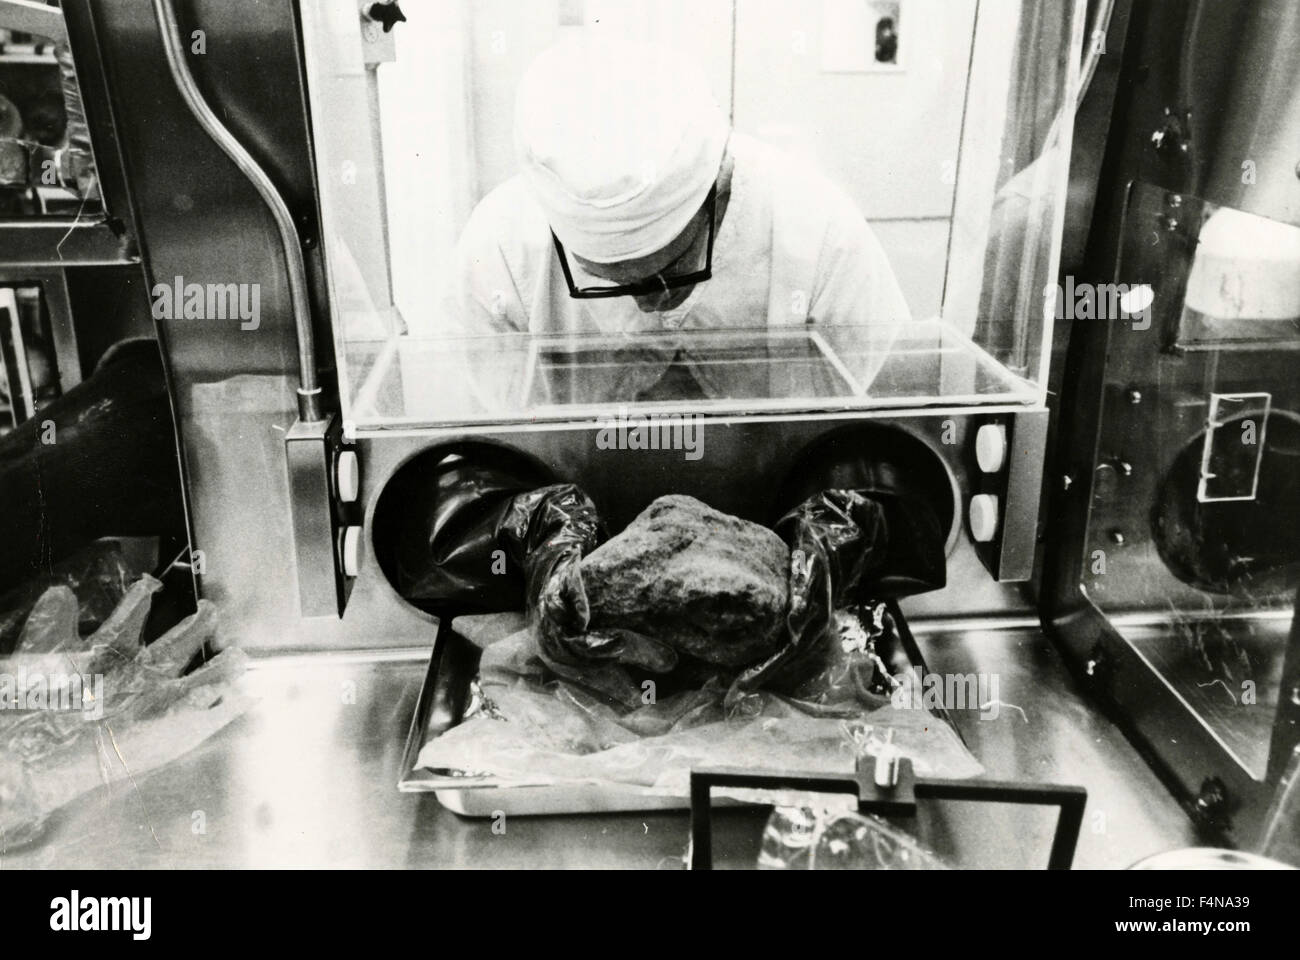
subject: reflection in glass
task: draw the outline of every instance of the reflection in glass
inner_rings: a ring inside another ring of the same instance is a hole
[[[819,407],[904,406],[941,397],[952,403],[1032,402],[1036,387],[1011,374],[970,339],[938,320],[916,321],[897,328],[891,348],[883,356],[871,344],[880,328],[750,329],[607,336],[528,335],[427,339],[397,338],[348,343],[347,364],[362,379],[353,409],[360,421],[416,428],[434,423],[488,423],[514,419],[553,420],[608,417],[619,405],[666,406],[674,410],[721,413],[742,411],[793,412]],[[874,370],[866,381],[855,371]]]
[[[1084,591],[1120,634],[1252,777],[1263,780],[1268,767],[1271,734],[1279,705],[1300,566],[1300,390],[1294,371],[1300,345],[1300,302],[1295,296],[1300,260],[1300,229],[1137,182],[1129,198],[1117,279],[1152,285],[1151,314],[1144,323],[1112,323],[1107,380],[1086,545]],[[1273,241],[1262,245],[1242,242],[1250,236]],[[1153,236],[1150,223],[1167,225]]]
[[[74,216],[100,211],[100,194],[77,75],[57,5],[24,4],[23,8],[0,3],[0,217]],[[40,26],[47,34],[29,32],[34,24]]]
[[[923,5],[872,4],[871,30],[837,30],[846,5],[816,4],[797,10],[772,0],[699,0],[519,4],[452,0],[413,12],[392,34],[368,33],[327,0],[303,0],[303,32],[344,417],[359,431],[607,416],[609,405],[669,405],[719,413],[1043,402],[1052,317],[1043,310],[1043,286],[1055,275],[1084,4],[1005,3],[976,13],[975,0],[955,0],[930,24]],[[626,131],[656,157],[628,174],[617,203],[676,184],[685,215],[700,210],[681,232],[674,212],[628,209],[627,231],[651,235],[660,212],[674,224],[654,245],[582,249],[599,231],[579,229],[546,170],[566,184],[594,177],[563,144],[591,144],[592,169],[620,153],[614,132],[629,111],[602,109],[616,101],[614,72],[553,71],[537,91],[529,84],[551,49],[627,48],[630,41],[689,64],[703,91],[662,109],[642,102]],[[702,183],[662,144],[693,130],[712,167]],[[591,136],[544,142],[551,123],[591,126]],[[586,287],[619,287],[620,296],[573,297]],[[707,100],[725,125],[716,135]]]

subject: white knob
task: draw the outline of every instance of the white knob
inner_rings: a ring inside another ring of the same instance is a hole
[[[989,423],[979,427],[976,434],[975,443],[976,460],[981,472],[994,474],[1000,471],[1005,462],[1007,450],[1006,431],[1004,425]]]
[[[972,538],[978,543],[987,543],[992,541],[998,529],[998,519],[999,501],[997,495],[987,494],[976,494],[971,499],[969,506],[969,521]]]
[[[359,493],[359,462],[356,452],[352,450],[345,450],[340,453],[336,465],[336,486],[340,500],[345,503],[355,502]]]
[[[342,572],[347,576],[354,577],[358,575],[360,564],[361,538],[361,527],[354,525],[345,528],[342,534],[341,553]]]
[[[1150,306],[1154,299],[1154,291],[1150,284],[1141,284],[1132,286],[1120,296],[1120,308],[1122,312],[1132,317],[1142,313]]]

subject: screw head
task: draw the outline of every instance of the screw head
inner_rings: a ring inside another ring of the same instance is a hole
[[[1203,782],[1195,802],[1195,808],[1203,822],[1210,823],[1221,822],[1227,812],[1229,801],[1229,795],[1225,784],[1217,777],[1207,777]]]
[[[1108,661],[1105,649],[1099,641],[1093,645],[1084,666],[1085,674],[1091,678],[1100,678],[1102,673],[1107,669]]]

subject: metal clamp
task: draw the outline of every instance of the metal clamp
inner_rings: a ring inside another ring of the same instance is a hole
[[[752,772],[743,768],[724,767],[692,769],[690,778],[691,828],[690,869],[712,869],[711,790],[720,787],[848,794],[856,797],[859,813],[885,815],[915,815],[918,800],[927,799],[1056,806],[1061,809],[1046,869],[1061,870],[1071,868],[1087,798],[1087,789],[1078,786],[1044,785],[1013,781],[928,779],[915,777],[909,759],[897,759],[897,778],[892,787],[878,786],[875,758],[860,757],[854,774],[835,774],[789,771]]]

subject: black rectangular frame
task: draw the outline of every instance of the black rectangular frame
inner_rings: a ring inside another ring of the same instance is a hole
[[[860,814],[903,815],[915,814],[917,801],[924,799],[1058,806],[1060,811],[1047,866],[1048,870],[1065,870],[1071,867],[1087,799],[1087,790],[1080,786],[1040,784],[1015,781],[933,779],[914,777],[909,760],[900,758],[897,784],[890,788],[877,787],[873,779],[873,760],[860,756],[855,774],[831,774],[801,771],[755,771],[731,767],[711,767],[692,770],[690,779],[691,839],[689,861],[691,869],[712,869],[712,788],[722,787],[846,794],[855,796]]]

